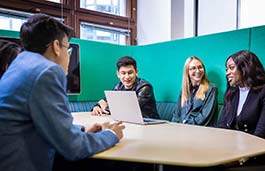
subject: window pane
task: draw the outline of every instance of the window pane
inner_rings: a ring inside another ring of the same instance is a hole
[[[16,30],[19,31],[21,26],[23,23],[24,22],[26,21],[22,19],[13,18],[12,20],[11,18],[12,24],[12,30]]]
[[[34,14],[18,11],[5,9],[1,9],[0,7],[0,29],[16,31],[20,31],[20,28],[25,21],[26,23],[26,21],[29,17],[33,15]],[[56,19],[62,22],[64,22],[65,21],[61,18],[59,18],[53,17]]]
[[[60,3],[60,0],[45,0],[48,1],[58,3]]]
[[[239,28],[253,27],[254,26],[265,25],[265,9],[264,11],[265,1],[263,0],[241,0],[240,3],[240,9],[239,24]]]
[[[122,16],[126,16],[126,0],[80,0],[80,8],[84,8],[87,9],[101,12],[106,13]]]
[[[13,16],[7,16],[3,14],[0,13],[0,24],[1,22],[0,29],[8,30],[19,31],[20,31],[20,28],[22,24],[26,21],[26,18],[22,18]]]
[[[81,39],[92,40],[103,42],[106,42],[115,44],[126,45],[126,38],[129,34],[128,35],[128,30],[119,29],[115,28],[111,29],[110,27],[107,28],[103,26],[93,25],[85,23],[81,23],[80,28],[80,37]]]
[[[0,24],[0,29],[7,30],[9,30],[10,29],[9,24],[9,19],[6,17],[0,16],[0,20],[1,26]]]

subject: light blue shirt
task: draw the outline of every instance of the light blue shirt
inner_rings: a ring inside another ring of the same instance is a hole
[[[20,54],[12,63],[0,81],[0,170],[7,171],[13,170],[38,171],[47,171],[52,170],[53,161],[55,150],[67,159],[72,160],[76,160],[84,158],[105,150],[116,144],[119,140],[117,136],[110,131],[107,130],[96,133],[85,133],[80,130],[80,127],[72,124],[73,120],[70,112],[68,99],[66,95],[66,77],[61,66],[58,65],[48,60],[40,54],[25,51]]]

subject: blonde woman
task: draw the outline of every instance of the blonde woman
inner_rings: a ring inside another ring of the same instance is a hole
[[[196,56],[192,56],[187,59],[184,66],[182,82],[182,89],[180,93],[176,108],[173,115],[172,122],[197,125],[211,126],[215,126],[215,124],[217,117],[217,89],[214,84],[210,84],[207,78],[206,73],[205,67],[202,61]]]

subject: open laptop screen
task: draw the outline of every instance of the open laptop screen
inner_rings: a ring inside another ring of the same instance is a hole
[[[104,92],[106,96],[110,110],[112,118],[115,120],[117,120],[131,123],[142,124],[146,125],[147,124],[154,124],[167,123],[167,121],[163,120],[148,118],[143,118],[139,104],[135,91],[119,91],[105,90]]]

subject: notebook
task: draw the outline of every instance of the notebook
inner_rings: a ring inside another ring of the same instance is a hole
[[[112,118],[115,120],[119,120],[120,121],[146,125],[144,124],[154,124],[165,123],[169,121],[164,120],[148,118],[143,118],[138,101],[135,91],[104,91],[108,103]]]

